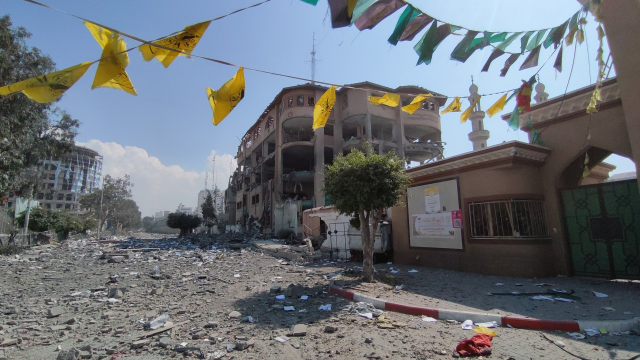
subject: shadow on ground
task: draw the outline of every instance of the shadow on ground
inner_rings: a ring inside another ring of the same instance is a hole
[[[243,322],[247,322],[246,316],[251,316],[255,322],[254,325],[272,330],[285,329],[297,324],[304,324],[309,325],[334,316],[337,312],[350,302],[327,294],[327,287],[319,285],[311,287],[294,286],[289,289],[283,286],[281,292],[273,293],[266,291],[254,293],[250,296],[236,300],[231,307],[241,313]],[[331,304],[331,311],[319,310],[319,306]],[[277,300],[276,295],[285,295],[285,300]],[[283,308],[292,306],[294,310],[287,311]],[[300,299],[302,295],[308,296],[307,300]]]

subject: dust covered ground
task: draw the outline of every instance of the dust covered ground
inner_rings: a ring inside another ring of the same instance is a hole
[[[136,238],[107,241],[70,241],[60,246],[50,245],[35,247],[19,255],[0,257],[0,359],[163,359],[167,358],[244,359],[394,359],[398,358],[431,359],[452,358],[457,343],[476,334],[461,328],[460,324],[443,321],[427,322],[420,317],[388,312],[370,320],[358,314],[374,310],[327,294],[330,279],[354,282],[358,275],[358,264],[320,259],[305,263],[293,263],[264,254],[250,244],[251,239],[230,245],[228,237],[198,237],[182,240],[137,234]],[[567,351],[592,359],[623,359],[632,357],[640,349],[638,333],[592,337],[575,341],[563,333],[550,333],[497,327],[490,358],[503,359],[574,359]],[[357,286],[385,299],[419,294],[401,295],[389,281],[387,265],[377,265],[379,283]],[[416,287],[420,273],[393,277]],[[455,285],[430,281],[431,288]],[[330,305],[331,311],[318,309]]]

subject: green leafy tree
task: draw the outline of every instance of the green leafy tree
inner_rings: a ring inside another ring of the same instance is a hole
[[[30,210],[30,217],[28,227],[29,230],[35,232],[41,232],[48,231],[52,226],[52,222],[51,211],[43,207],[36,207]],[[16,219],[20,228],[23,228],[26,214],[24,210]]]
[[[70,233],[82,232],[83,228],[83,224],[77,217],[70,214],[66,211],[54,211],[51,215],[51,222],[53,230],[57,233],[60,240],[66,240],[69,236]]]
[[[204,203],[201,204],[202,215],[204,224],[208,227],[210,233],[216,219],[216,210],[214,205],[213,196],[209,190]]]
[[[334,159],[333,164],[328,165],[325,176],[324,191],[334,202],[334,206],[340,213],[357,218],[360,224],[363,250],[363,280],[370,283],[373,279],[373,255],[375,235],[383,210],[390,207],[401,204],[401,198],[410,182],[410,178],[403,172],[404,162],[392,153],[381,155],[375,153],[369,143],[364,143],[364,152],[353,150],[346,156],[339,155]]]
[[[183,213],[171,213],[167,216],[166,225],[171,228],[180,229],[179,237],[184,237],[186,234],[194,232],[192,231],[201,225],[202,219],[196,215],[187,214]]]
[[[141,216],[136,203],[132,199],[132,193],[131,189],[134,185],[130,180],[130,176],[126,174],[121,178],[114,178],[107,174],[103,180],[103,190],[98,189],[92,193],[82,196],[79,201],[82,208],[87,210],[93,216],[100,219],[100,228],[104,228],[105,222],[110,222],[113,229],[117,229],[122,225],[123,228],[134,228],[140,225]]]
[[[34,193],[39,171],[37,165],[42,159],[61,155],[68,152],[73,146],[79,123],[64,112],[54,107],[55,103],[41,104],[30,99],[20,92],[0,97],[0,193],[14,193],[27,197]],[[55,70],[55,65],[49,56],[43,55],[39,49],[27,46],[26,41],[31,35],[24,27],[13,27],[9,15],[0,17],[0,87],[50,72]]]
[[[147,217],[142,218],[142,226],[145,230],[147,232],[152,232],[153,227],[154,223],[154,219],[151,217],[145,216]]]

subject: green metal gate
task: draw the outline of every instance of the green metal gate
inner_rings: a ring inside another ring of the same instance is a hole
[[[586,186],[575,189],[562,191],[562,200],[564,211],[565,228],[570,248],[573,271],[574,275],[614,278],[640,279],[640,197],[637,180],[631,180]]]

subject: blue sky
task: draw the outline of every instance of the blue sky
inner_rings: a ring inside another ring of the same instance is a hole
[[[145,215],[161,210],[172,210],[181,202],[189,206],[195,206],[197,192],[204,186],[204,171],[211,171],[211,160],[216,156],[218,186],[225,188],[240,139],[282,87],[296,85],[299,81],[246,70],[246,97],[221,124],[215,127],[211,124],[211,112],[206,95],[206,87],[217,88],[233,76],[238,69],[197,59],[180,57],[167,70],[156,61],[144,62],[140,54],[133,50],[127,70],[139,96],[111,89],[89,89],[97,67],[93,67],[57,104],[83,123],[77,140],[105,153],[105,170],[115,176],[130,172],[135,184],[134,195]],[[528,79],[537,69],[518,71],[522,57],[503,79],[498,75],[506,56],[495,61],[487,74],[479,72],[492,50],[477,51],[465,64],[449,60],[449,55],[461,37],[450,36],[438,48],[430,65],[415,66],[417,59],[413,46],[418,38],[392,46],[386,42],[401,12],[396,12],[373,29],[360,32],[354,27],[331,29],[326,0],[320,0],[316,7],[298,0],[273,0],[267,3],[212,23],[193,53],[250,67],[310,78],[309,60],[313,33],[317,40],[317,80],[340,84],[369,81],[387,86],[418,85],[446,95],[468,96],[471,75],[483,94],[519,87],[521,79]],[[259,0],[123,1],[51,0],[47,4],[148,40],[163,36],[195,23],[210,19],[254,3]],[[554,27],[564,22],[581,7],[576,0],[411,0],[413,4],[440,20],[477,30],[500,31],[520,31]],[[79,19],[19,0],[3,0],[2,14],[10,14],[15,26],[25,26],[33,35],[29,43],[51,56],[59,69],[100,58],[101,48]],[[594,83],[597,74],[595,21],[590,16],[586,43],[578,47],[569,91]],[[447,144],[445,155],[450,156],[472,150],[467,135],[471,130],[471,124],[459,124],[459,114],[444,114],[442,118],[443,139]],[[539,74],[551,97],[562,95],[567,85],[574,46],[564,50],[564,72],[556,74],[552,66],[554,58]],[[484,122],[491,135],[489,145],[511,140],[527,141],[526,133],[510,131],[505,123],[496,116]],[[633,162],[616,157],[608,161],[620,166],[616,172],[634,171]],[[483,108],[488,108],[500,95],[482,98]],[[542,51],[540,64],[550,56],[552,48]],[[126,39],[129,48],[139,43]]]

